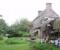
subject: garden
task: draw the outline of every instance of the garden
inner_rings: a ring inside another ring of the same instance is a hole
[[[27,21],[29,20],[24,19],[19,22],[16,23],[10,26],[7,25],[3,19],[0,19],[0,50],[60,50],[60,47],[56,46],[52,44],[46,43],[41,43],[40,40],[41,39],[33,40],[30,39],[31,35],[29,32],[29,29],[31,25],[31,22]]]
[[[38,40],[34,42],[30,41],[23,37],[19,37],[15,38],[17,37],[9,38],[5,37],[3,38],[4,39],[0,38],[0,50],[60,50],[60,47],[54,46],[53,44],[45,43],[40,43],[40,41]]]
[[[29,42],[24,38],[17,38],[13,37],[15,38],[10,38],[2,40],[0,40],[0,50],[31,50],[30,46],[30,42]]]

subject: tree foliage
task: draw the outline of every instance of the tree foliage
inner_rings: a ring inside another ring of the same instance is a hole
[[[8,26],[3,19],[0,19],[0,35],[8,35],[9,33],[9,37],[12,36],[16,36],[14,37],[18,36],[16,37],[21,36],[25,36],[29,34],[29,30],[31,23],[31,22],[26,19],[21,19],[20,21],[16,21],[16,23],[12,24],[14,25]]]
[[[4,34],[8,32],[5,32],[8,30],[8,26],[7,25],[3,19],[0,19],[0,34]]]
[[[22,19],[19,21],[15,21],[17,22],[10,27],[12,31],[13,30],[15,33],[16,34],[20,34],[18,35],[24,36],[28,34],[29,34],[29,28],[31,24],[31,22],[26,19]]]
[[[20,22],[20,30],[23,31],[27,32],[29,29],[31,22],[30,22],[26,19],[22,19]]]
[[[55,21],[54,20],[54,25],[52,26],[56,29],[59,29],[60,27],[60,18],[58,19]]]

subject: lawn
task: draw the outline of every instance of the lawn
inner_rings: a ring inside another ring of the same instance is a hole
[[[0,45],[0,50],[30,50],[30,46],[27,44],[16,45],[18,44],[14,45]]]
[[[33,50],[35,48],[35,50],[40,50],[42,48],[43,50],[60,50],[60,47],[56,47],[57,46],[49,45],[50,44],[42,45],[39,43],[39,39],[36,40],[36,43],[33,44],[33,43],[32,43],[27,40],[26,40],[26,38],[8,38],[8,39],[5,38],[4,40],[0,40],[0,50]],[[45,46],[47,46],[46,48]],[[34,47],[33,46],[34,45]],[[35,45],[36,44],[36,45]],[[31,48],[32,47],[32,48]]]
[[[12,38],[8,39],[8,41],[10,43],[12,41],[13,42],[14,41],[15,42],[20,41],[20,43],[15,43],[17,44],[14,43],[12,44],[5,43],[7,42],[4,40],[0,40],[0,50],[31,50],[30,45],[30,43],[24,39],[19,40],[21,39],[20,38],[16,39],[15,38]],[[11,40],[11,39],[13,39],[15,40]]]

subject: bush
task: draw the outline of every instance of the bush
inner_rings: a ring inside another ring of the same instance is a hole
[[[39,43],[35,43],[33,46],[34,49],[39,50],[53,50],[53,46],[51,44]]]
[[[23,35],[21,34],[11,34],[7,37],[9,38],[16,37],[21,37]]]
[[[17,33],[23,37],[28,37],[29,35],[29,33],[28,32],[20,31]]]
[[[21,38],[22,39],[18,38],[9,38],[4,42],[7,44],[26,44],[28,42],[26,40]]]
[[[3,40],[3,36],[0,36],[0,40]]]

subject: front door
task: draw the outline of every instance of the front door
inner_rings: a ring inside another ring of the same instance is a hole
[[[38,37],[38,31],[36,31],[34,35],[37,39]]]

